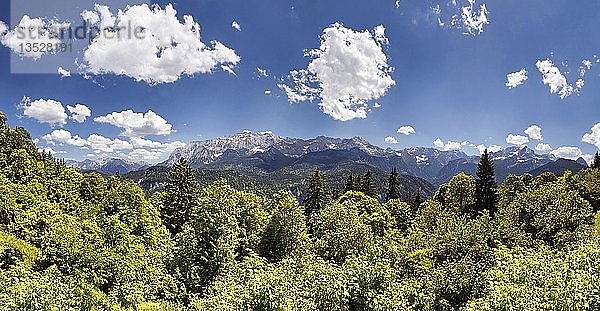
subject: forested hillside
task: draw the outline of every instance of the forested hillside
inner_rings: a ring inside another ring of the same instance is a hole
[[[26,130],[10,128],[0,112],[0,310],[596,310],[600,309],[600,233],[596,218],[600,205],[600,163],[576,174],[567,173],[558,177],[548,172],[534,178],[529,175],[511,176],[496,188],[493,167],[485,153],[475,177],[461,173],[439,188],[432,200],[401,202],[398,172],[390,174],[384,197],[378,200],[376,180],[368,174],[347,179],[345,193],[333,193],[325,175],[318,170],[305,177],[306,198],[299,202],[290,192],[280,191],[264,196],[234,189],[224,180],[201,187],[193,170],[182,159],[170,169],[163,189],[149,197],[132,181],[69,169],[61,161],[39,152]]]

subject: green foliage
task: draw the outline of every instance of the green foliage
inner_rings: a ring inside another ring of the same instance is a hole
[[[600,250],[596,241],[585,243],[574,250],[561,251],[557,252],[546,246],[535,249],[514,249],[500,248],[496,254],[496,265],[487,273],[487,281],[490,285],[485,296],[471,302],[466,310],[598,310],[600,306],[600,284],[597,279],[600,274]]]
[[[501,206],[498,217],[499,222],[504,223],[504,227],[511,227],[524,233],[532,239],[542,241],[549,245],[555,245],[565,243],[574,238],[574,234],[581,226],[593,224],[593,211],[591,205],[579,195],[577,191],[570,189],[568,180],[569,176],[565,175],[556,181],[546,181],[546,179],[542,182],[535,181],[531,184],[538,185],[519,195],[509,206]]]
[[[364,223],[359,214],[358,209],[354,206],[346,206],[336,203],[328,206],[315,217],[312,224],[315,249],[318,255],[325,259],[339,263],[343,263],[349,255],[359,254],[367,248],[373,239],[370,227]]]
[[[577,174],[573,176],[574,186],[578,191],[580,195],[590,203],[593,207],[595,212],[600,211],[600,169],[587,169],[581,171]]]
[[[154,193],[148,200],[139,185],[116,176],[105,178],[95,173],[81,174],[44,153],[39,153],[26,130],[8,128],[4,115],[0,113],[0,310],[346,310],[600,310],[599,286],[600,246],[600,170],[589,168],[575,175],[509,176],[496,192],[490,163],[481,163],[477,179],[461,173],[440,188],[433,199],[413,207],[396,197],[396,173],[389,176],[387,203],[379,203],[376,185],[368,174],[347,180],[346,193],[330,203],[324,175],[317,171],[312,176],[306,202],[309,218],[290,191],[279,191],[267,199],[253,193],[236,190],[222,180],[200,189],[196,174],[182,161],[172,168],[164,191]]]
[[[388,210],[395,221],[395,225],[394,228],[399,230],[404,233],[411,225],[414,217],[414,213],[412,208],[406,203],[399,200],[389,200],[384,206],[386,210]]]
[[[170,169],[166,184],[164,190],[164,194],[162,198],[161,212],[164,223],[173,235],[175,235],[180,232],[183,225],[192,217],[192,213],[197,204],[199,189],[199,185],[195,173],[184,158],[180,158],[178,162]]]
[[[452,178],[445,187],[442,195],[441,190],[439,196],[443,198],[438,202],[441,202],[445,208],[454,210],[464,214],[473,214],[473,210],[476,198],[476,184],[475,180],[472,176],[461,173]]]
[[[279,192],[268,203],[267,208],[271,215],[263,236],[259,246],[259,253],[263,256],[271,261],[280,261],[285,257],[292,254],[296,255],[301,254],[306,250],[308,242],[308,236],[306,224],[306,219],[303,212],[295,198],[290,193],[284,192]]]

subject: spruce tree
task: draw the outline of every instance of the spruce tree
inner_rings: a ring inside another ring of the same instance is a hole
[[[386,197],[386,201],[388,201],[401,198],[400,197],[400,186],[401,188],[400,182],[399,175],[396,169],[397,168],[393,168],[390,175],[388,179],[388,187]]]
[[[372,175],[371,171],[367,171],[367,173],[363,176],[362,181],[362,185],[361,189],[364,194],[371,197],[376,198],[378,197],[377,186]]]
[[[197,200],[199,196],[200,189],[198,181],[195,173],[184,158],[180,158],[178,162],[170,169],[165,187],[162,211],[162,215],[165,225],[169,230],[173,236],[180,232],[183,226],[191,217],[194,208],[197,204]]]
[[[350,174],[345,184],[344,193],[352,191],[355,191],[355,182],[353,174]]]
[[[354,178],[354,182],[353,191],[362,192],[363,192],[363,188],[362,177],[363,176],[359,175]]]
[[[421,195],[421,191],[422,190],[418,189],[414,199],[414,204],[413,209],[416,210],[419,208],[419,207],[423,202]]]
[[[600,153],[598,152],[596,152],[594,160],[592,164],[591,168],[598,169],[600,169]]]
[[[322,210],[330,200],[329,188],[326,176],[317,168],[311,176],[308,182],[308,185],[306,189],[306,195],[304,200],[305,212],[308,217],[313,213]]]
[[[495,214],[497,201],[497,185],[495,177],[495,173],[493,160],[490,158],[487,148],[481,157],[477,172],[476,189],[476,211],[481,212],[485,210],[488,210],[492,216]]]

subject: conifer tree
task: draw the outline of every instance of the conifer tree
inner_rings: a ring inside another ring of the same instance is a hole
[[[354,178],[354,182],[353,191],[362,192],[363,192],[363,188],[362,177],[363,176],[359,175]]]
[[[418,189],[414,199],[414,204],[413,209],[416,210],[419,208],[419,207],[423,202],[421,195],[421,191],[422,190]]]
[[[353,174],[350,174],[345,184],[344,193],[352,191],[355,191],[355,182]]]
[[[174,236],[180,232],[182,227],[190,218],[196,205],[200,190],[199,184],[194,171],[188,164],[186,159],[180,158],[178,162],[170,169],[164,194],[162,215],[164,220],[165,225]]]
[[[494,215],[496,211],[497,197],[497,185],[495,177],[495,173],[493,160],[490,158],[487,148],[483,154],[480,161],[477,172],[476,189],[476,211],[479,212],[486,210],[490,211],[490,215]]]
[[[377,186],[373,178],[371,171],[367,171],[367,173],[363,176],[362,181],[362,185],[361,189],[364,194],[371,197],[376,198],[378,197],[377,188]]]
[[[388,201],[401,198],[400,197],[400,186],[401,188],[400,182],[399,175],[396,169],[397,168],[393,168],[390,175],[388,179],[388,187],[386,197],[386,201]]]
[[[600,169],[600,153],[598,152],[596,152],[594,160],[592,164],[591,168],[598,169]]]
[[[326,176],[317,168],[311,176],[308,182],[308,185],[306,189],[306,195],[304,200],[305,212],[307,216],[308,216],[314,212],[317,212],[323,209],[330,200],[330,196],[328,184]]]

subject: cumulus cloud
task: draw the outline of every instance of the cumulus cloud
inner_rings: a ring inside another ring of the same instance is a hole
[[[88,142],[84,139],[76,135],[74,136],[68,131],[60,129],[52,132],[42,137],[48,144],[53,145],[67,145],[79,147],[83,147],[88,145]]]
[[[312,58],[306,69],[291,71],[289,77],[291,84],[280,83],[279,87],[286,93],[290,102],[294,103],[298,102],[319,100],[322,111],[336,120],[345,121],[367,117],[367,102],[381,98],[395,83],[391,76],[393,68],[387,64],[388,59],[383,50],[385,40],[384,27],[377,27],[373,32],[367,31],[357,31],[344,27],[341,23],[336,23],[325,29],[321,37],[321,44],[320,48],[306,52],[306,56]]]
[[[542,130],[542,128],[537,125],[532,125],[523,132],[528,135],[530,139],[535,140],[543,140],[543,137],[541,132]]]
[[[190,76],[212,72],[222,64],[230,68],[240,63],[240,58],[234,50],[217,41],[211,41],[210,46],[201,41],[200,32],[200,26],[191,15],[185,15],[182,23],[177,17],[177,12],[170,3],[164,9],[157,5],[151,7],[146,4],[128,6],[125,10],[119,10],[116,18],[106,6],[96,5],[94,11],[85,11],[81,15],[93,25],[103,29],[103,34],[98,35],[91,43],[84,52],[83,63],[80,67],[85,73],[94,75],[111,74],[121,75],[151,84],[171,83],[176,81],[184,75]],[[136,36],[129,33],[132,29],[142,31]]]
[[[582,141],[586,143],[591,144],[595,146],[599,149],[600,149],[600,123],[596,123],[591,129],[591,132],[589,133],[584,134]]]
[[[377,109],[382,107],[382,105],[378,103],[375,103],[373,106],[373,108]]]
[[[41,123],[46,123],[52,126],[62,126],[66,124],[68,117],[62,104],[62,103],[52,99],[40,99],[33,101],[28,97],[24,97],[18,107],[23,110],[24,115],[34,119]]]
[[[486,149],[487,149],[489,153],[495,153],[501,151],[503,148],[501,146],[497,145],[491,145],[487,147],[485,145],[481,144],[474,147],[481,153],[479,154],[483,154]]]
[[[523,84],[528,78],[528,73],[526,69],[525,69],[520,70],[520,71],[508,74],[507,77],[507,81],[505,85],[510,89],[515,88]]]
[[[389,144],[397,144],[399,143],[396,138],[390,136],[385,138],[385,142]]]
[[[543,79],[543,83],[549,86],[551,94],[557,94],[563,99],[572,95],[575,91],[572,85],[569,84],[566,77],[563,75],[558,67],[557,68],[550,59],[540,60],[535,64],[541,74]]]
[[[116,151],[128,150],[132,150],[133,148],[132,144],[126,141],[118,139],[111,139],[97,134],[93,134],[88,137],[87,142],[90,148],[97,151],[108,153],[112,153]]]
[[[397,131],[397,133],[405,135],[411,135],[416,133],[415,129],[411,126],[401,126]]]
[[[241,25],[236,21],[233,21],[231,26],[233,26],[231,27],[238,31],[242,31]]]
[[[529,138],[525,136],[509,134],[507,138],[506,137],[506,142],[513,145],[517,145],[520,146],[529,143]]]
[[[462,150],[463,147],[469,144],[469,142],[459,142],[449,141],[445,142],[438,138],[434,142],[434,146],[440,150],[445,151],[451,151]]]
[[[142,137],[150,135],[159,135],[163,136],[168,135],[174,132],[171,125],[163,118],[151,110],[145,113],[137,113],[130,110],[119,112],[114,112],[105,116],[95,117],[94,122],[110,124],[123,129],[122,136],[129,137]]]
[[[61,43],[59,34],[61,29],[68,28],[71,24],[53,20],[49,20],[41,18],[32,18],[28,15],[24,15],[14,29],[10,30],[6,24],[0,21],[0,43],[10,49],[15,53],[23,57],[27,57],[36,60],[40,59],[43,55],[57,53],[52,49],[37,49],[33,48],[34,44],[40,46],[55,46]]]
[[[551,152],[551,154],[558,158],[561,158],[573,160],[577,160],[580,158],[584,158],[588,163],[590,158],[591,160],[591,155],[585,154],[584,155],[580,148],[576,147],[568,146],[564,146],[556,149]]]
[[[535,148],[537,151],[544,152],[551,151],[552,149],[550,145],[548,144],[543,143],[539,143]]]
[[[127,156],[132,160],[139,160],[150,161],[159,160],[168,157],[173,151],[177,149],[185,146],[186,144],[180,141],[171,142],[167,143],[163,143],[156,141],[149,140],[137,137],[133,137],[129,139],[134,147],[134,149]]]
[[[87,118],[91,116],[91,110],[85,105],[81,104],[77,104],[73,107],[74,106],[67,106],[67,108],[71,114],[71,119],[78,123],[84,123]]]

